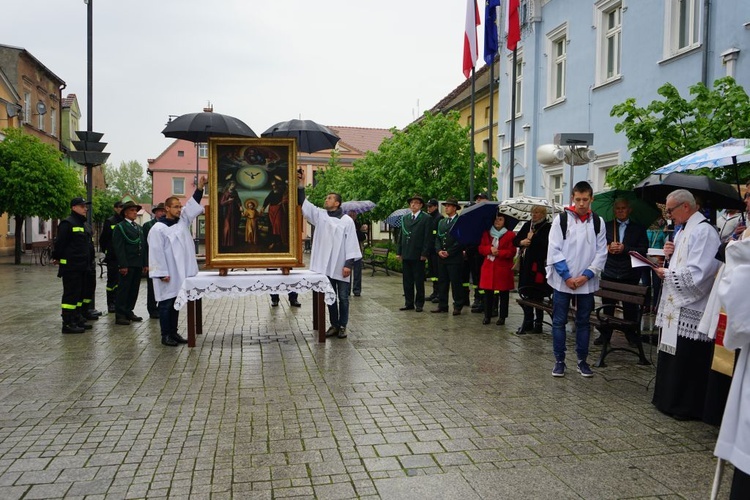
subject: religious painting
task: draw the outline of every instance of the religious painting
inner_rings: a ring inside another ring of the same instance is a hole
[[[297,202],[296,159],[296,146],[294,139],[282,138],[241,139],[237,138],[211,138],[209,144],[209,183],[212,187],[210,191],[207,230],[207,266],[215,268],[274,268],[303,267],[300,227],[301,214]]]

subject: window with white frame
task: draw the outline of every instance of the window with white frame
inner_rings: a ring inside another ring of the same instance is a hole
[[[37,128],[42,131],[46,130],[45,129],[45,118],[46,114],[41,113],[37,113],[38,119]]]
[[[592,162],[591,169],[589,173],[590,181],[595,193],[605,191],[609,189],[609,187],[606,182],[606,175],[609,169],[619,164],[619,153],[615,151],[610,153],[598,154],[596,160]]]
[[[515,109],[517,117],[521,115],[522,111],[523,67],[524,66],[522,52],[519,48],[516,52],[516,68],[515,83],[512,79],[512,73],[509,74],[509,83],[515,87]],[[509,67],[512,68],[512,56],[509,56]],[[508,102],[511,103],[512,96],[508,94]],[[511,111],[509,108],[509,117]]]
[[[665,32],[665,57],[673,56],[692,49],[696,47],[700,44],[700,21],[702,0],[667,0],[665,12],[666,14],[665,23],[666,27]]]
[[[602,84],[621,77],[621,59],[622,7],[622,0],[601,0],[595,4],[596,14],[595,24],[598,32],[597,53],[597,66],[596,70],[597,84]]]
[[[521,179],[515,179],[514,186],[514,196],[520,196],[524,194],[525,182],[524,178],[519,178]]]
[[[208,156],[208,147],[207,143],[199,143],[198,146],[198,153],[200,158],[207,158]]]
[[[185,177],[172,177],[172,194],[178,196],[185,194]]]
[[[557,204],[565,204],[564,195],[563,173],[563,169],[562,165],[557,167],[553,167],[545,168],[544,175],[547,198]]]
[[[548,90],[548,104],[552,104],[565,100],[566,62],[567,40],[567,25],[564,24],[547,34],[548,46],[547,50],[549,67]]]
[[[24,122],[29,123],[31,122],[31,116],[32,112],[31,107],[31,94],[27,91],[24,95]]]
[[[50,132],[53,137],[57,137],[57,110],[53,107],[50,111]]]

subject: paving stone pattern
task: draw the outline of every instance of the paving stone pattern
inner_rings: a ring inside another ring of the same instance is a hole
[[[59,312],[61,284],[53,267],[11,265],[5,258],[0,269],[0,499],[83,498],[397,498],[516,499],[708,498],[716,462],[712,455],[718,429],[699,422],[678,422],[657,412],[650,403],[655,367],[638,366],[632,354],[613,354],[592,379],[584,379],[570,369],[563,379],[550,377],[553,363],[549,326],[542,335],[514,336],[522,315],[514,303],[506,326],[481,325],[481,314],[445,315],[396,310],[403,304],[400,276],[364,276],[362,297],[352,297],[348,339],[333,339],[318,345],[311,325],[311,295],[302,295],[303,308],[290,308],[284,296],[279,308],[271,308],[269,296],[204,301],[205,328],[195,349],[162,347],[156,319],[117,327],[112,314],[103,317],[83,335],[61,335]],[[144,282],[136,312],[146,318]],[[104,307],[104,280],[98,280],[97,305]],[[731,470],[722,484],[722,499],[727,497]],[[184,334],[185,313],[179,326]]]

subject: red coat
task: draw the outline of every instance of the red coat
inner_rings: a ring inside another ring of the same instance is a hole
[[[491,250],[492,238],[487,230],[483,235],[478,249],[480,254],[485,256],[481,269],[479,285],[480,289],[489,290],[507,291],[514,289],[513,260],[516,254],[517,250],[513,243],[515,235],[514,231],[507,231],[500,239],[498,243],[498,252],[493,262],[485,257],[491,254]]]

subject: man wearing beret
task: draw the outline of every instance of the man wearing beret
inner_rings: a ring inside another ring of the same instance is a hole
[[[400,235],[397,246],[397,257],[402,263],[402,276],[405,304],[400,310],[414,310],[421,313],[425,300],[425,264],[429,254],[430,235],[432,230],[433,218],[421,211],[424,204],[424,199],[417,194],[408,199],[410,211],[402,216]]]
[[[135,222],[138,212],[142,207],[129,200],[122,207],[123,220],[115,226],[112,237],[112,245],[120,276],[116,304],[116,325],[129,325],[133,321],[142,321],[142,318],[134,314],[133,310],[136,304],[142,272],[147,271],[147,255],[141,227]]]
[[[87,221],[87,214],[89,203],[82,198],[78,197],[71,200],[71,215],[60,222],[52,255],[53,263],[59,265],[58,272],[58,277],[62,278],[63,292],[61,301],[62,317],[62,334],[78,334],[92,328],[85,320],[81,314],[83,303],[85,282],[88,270],[93,257],[93,232]]]
[[[119,272],[112,247],[112,237],[113,231],[116,225],[123,220],[121,214],[123,203],[118,200],[113,205],[114,214],[106,220],[103,226],[99,241],[100,251],[105,254],[104,261],[107,267],[106,295],[108,308],[108,312],[115,313],[115,304],[117,291],[117,287],[119,282]]]
[[[453,316],[460,315],[467,297],[463,286],[464,248],[449,232],[458,218],[456,213],[459,207],[456,197],[449,197],[443,204],[445,211],[445,217],[439,221],[436,234],[435,245],[439,260],[438,264],[439,274],[439,301],[437,309],[432,310],[433,313],[448,312],[448,291],[450,286],[453,299]]]
[[[148,236],[149,232],[159,219],[165,217],[166,213],[165,204],[162,202],[153,208],[152,213],[152,218],[142,225],[143,239],[145,243],[145,255],[148,256]],[[153,283],[147,276],[147,310],[151,319],[160,319],[159,313],[158,304],[155,298]]]

